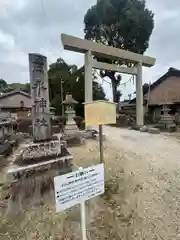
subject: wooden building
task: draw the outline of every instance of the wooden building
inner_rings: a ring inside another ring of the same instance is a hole
[[[32,102],[30,94],[27,93],[22,91],[16,90],[0,95],[0,110],[4,112],[10,112],[12,116],[16,118],[18,117],[18,113],[20,112],[26,115],[31,110],[32,106]]]
[[[144,114],[148,113],[148,115],[152,117],[152,122],[160,122],[162,119],[166,108],[166,113],[170,115],[174,119],[175,115],[179,114],[180,112],[180,70],[173,68],[169,68],[168,72],[167,72],[152,84],[150,85],[148,93],[144,94]],[[136,98],[135,98],[128,103],[133,107],[136,102]]]

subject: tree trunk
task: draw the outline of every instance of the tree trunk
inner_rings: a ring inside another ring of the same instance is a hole
[[[117,89],[116,82],[112,79],[111,78],[112,88],[113,102],[117,102],[116,95]]]
[[[120,82],[116,79],[115,74],[115,72],[107,72],[109,73],[105,75],[107,76],[111,79],[112,89],[113,98],[113,102],[118,103],[119,101],[119,96],[117,88],[119,83]]]

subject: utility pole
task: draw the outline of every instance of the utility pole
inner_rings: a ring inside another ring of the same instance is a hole
[[[146,110],[148,114],[149,103],[150,97],[151,86],[151,82],[149,82],[148,94],[147,99],[147,101]]]
[[[63,81],[61,77],[61,98],[62,112],[62,116],[64,116],[64,110],[63,99],[64,101],[63,96]]]

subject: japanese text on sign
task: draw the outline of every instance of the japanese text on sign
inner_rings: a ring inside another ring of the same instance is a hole
[[[56,207],[56,211],[58,212],[71,207],[80,203],[87,200],[104,193],[104,167],[103,163],[98,165],[94,166],[83,169],[78,171],[55,177],[54,180],[55,191]]]
[[[95,126],[107,124],[115,124],[116,122],[116,104],[111,102],[99,100],[98,101],[88,102],[90,103],[85,103],[85,121],[86,127],[91,126]]]

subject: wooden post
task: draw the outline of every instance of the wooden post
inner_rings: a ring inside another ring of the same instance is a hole
[[[64,116],[64,104],[63,103],[64,99],[63,94],[64,96],[63,89],[63,82],[62,78],[60,79],[61,85],[61,102],[62,112],[62,116]]]
[[[103,148],[103,132],[102,125],[99,125],[99,141],[100,155],[100,163],[104,163]]]

